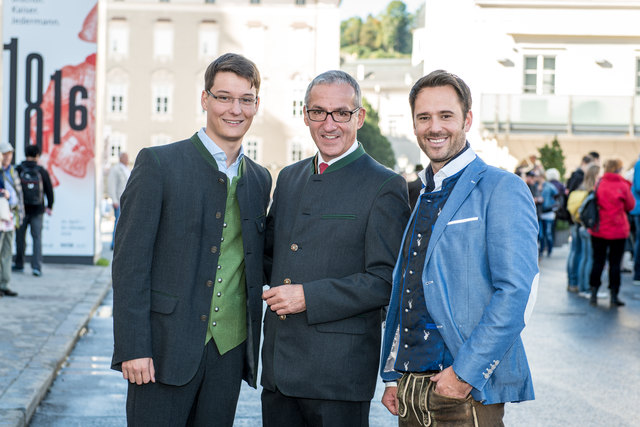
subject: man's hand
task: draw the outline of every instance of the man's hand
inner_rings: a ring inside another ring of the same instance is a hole
[[[303,287],[301,284],[293,284],[274,287],[267,290],[262,294],[262,299],[266,301],[271,310],[275,312],[279,315],[294,314],[302,312],[306,310],[306,305]]]
[[[135,383],[138,385],[146,384],[150,382],[155,383],[155,371],[152,358],[140,358],[131,360],[122,363],[122,368],[123,378],[127,380],[131,383]]]
[[[45,213],[46,211],[47,215],[51,216],[52,214],[52,209],[51,209],[47,207],[46,209],[45,207]]]
[[[114,209],[118,209],[119,207],[119,203],[114,203],[116,202],[112,203],[112,205]]]
[[[381,399],[382,404],[388,409],[391,414],[397,416],[398,414],[397,387],[393,386],[388,386],[390,387],[386,387],[383,395]]]
[[[436,383],[435,390],[438,394],[450,397],[462,399],[466,398],[472,389],[472,386],[465,382],[458,380],[452,367],[449,367],[441,372],[431,377],[430,380]]]

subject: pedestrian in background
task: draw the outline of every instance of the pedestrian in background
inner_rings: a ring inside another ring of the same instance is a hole
[[[355,136],[366,120],[359,84],[346,72],[333,70],[317,75],[309,85],[305,95],[304,120],[318,149],[316,155],[284,168],[279,174],[267,222],[266,264],[269,288],[262,296],[269,307],[265,313],[262,358],[262,412],[264,427],[303,427],[307,426],[364,427],[369,425],[370,401],[374,395],[380,350],[381,318],[391,292],[391,276],[403,229],[409,216],[406,181],[402,177],[378,163],[366,153]]]
[[[630,183],[624,179],[621,174],[623,165],[620,159],[612,159],[605,162],[604,169],[604,174],[599,183],[596,192],[599,214],[599,224],[597,228],[589,230],[593,247],[593,265],[590,277],[591,296],[590,305],[597,305],[597,292],[601,284],[601,275],[607,260],[609,264],[609,276],[610,307],[624,306],[624,302],[618,298],[621,278],[621,262],[624,250],[625,241],[628,237],[630,228],[627,215],[635,206],[635,201],[630,189]]]
[[[219,57],[208,66],[200,99],[202,109],[206,112],[206,125],[188,139],[167,145],[147,148],[140,151],[121,200],[121,214],[116,233],[112,274],[113,286],[114,351],[111,368],[122,371],[124,379],[129,380],[126,409],[128,424],[134,426],[232,426],[242,380],[256,387],[262,304],[264,231],[271,186],[271,174],[244,154],[242,143],[259,108],[260,75],[254,63],[239,55],[228,53]]]
[[[40,154],[40,148],[36,145],[28,145],[25,149],[25,159],[16,169],[21,180],[25,212],[25,217],[16,235],[16,255],[13,270],[19,272],[24,271],[24,264],[26,245],[26,231],[29,226],[32,239],[32,248],[31,265],[33,275],[38,277],[42,275],[42,234],[44,214],[51,215],[54,202],[54,192],[49,174],[46,169],[38,165]]]
[[[108,194],[111,199],[115,218],[114,223],[114,227],[112,235],[111,250],[114,248],[115,235],[115,231],[120,214],[120,198],[125,188],[128,179],[130,175],[129,162],[128,154],[125,152],[121,152],[119,158],[119,162],[111,167],[108,177]]]
[[[538,223],[531,193],[516,175],[488,165],[479,158],[465,139],[472,123],[471,92],[462,79],[445,71],[437,70],[418,80],[410,91],[409,97],[417,143],[431,161],[421,176],[425,186],[404,234],[402,249],[394,271],[392,293],[386,320],[381,365],[381,377],[387,383],[382,402],[392,414],[399,415],[399,426],[449,425],[472,426],[503,426],[504,403],[534,399],[532,379],[520,334],[527,321],[535,299],[539,275],[537,260]]]
[[[414,207],[423,187],[422,181],[418,175],[416,179],[407,183],[410,209],[413,210]],[[417,176],[424,168],[422,164],[417,164],[415,167],[415,172]]]
[[[591,164],[588,168],[579,187],[570,193],[567,204],[567,208],[572,217],[573,224],[576,230],[575,244],[577,252],[575,261],[575,282],[569,284],[568,290],[571,292],[579,292],[581,296],[590,297],[590,288],[589,279],[593,263],[593,253],[590,234],[579,218],[579,209],[585,199],[590,192],[595,190],[595,186],[600,172],[600,167],[595,164]]]
[[[634,227],[634,231],[633,264],[633,285],[640,285],[640,157],[635,163],[633,170],[633,177],[631,190],[635,201],[635,206],[630,212]]]
[[[539,256],[542,257],[546,246],[547,252],[547,256],[550,257],[553,249],[554,241],[554,234],[556,217],[556,213],[559,207],[557,198],[560,194],[556,186],[549,181],[549,176],[556,178],[560,176],[554,168],[556,174],[546,172],[546,178],[542,175],[539,179],[539,186],[542,199],[542,211],[539,218]]]
[[[2,156],[2,173],[0,176],[0,182],[4,190],[3,194],[7,201],[9,208],[9,215],[5,218],[0,219],[0,296],[16,297],[18,293],[9,288],[11,278],[12,256],[13,241],[16,228],[19,228],[21,223],[24,219],[24,207],[22,189],[19,176],[12,163],[14,151],[13,147],[10,143],[4,142],[0,144],[0,152]]]

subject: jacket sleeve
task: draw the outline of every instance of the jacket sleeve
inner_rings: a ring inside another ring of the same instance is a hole
[[[151,270],[157,231],[161,216],[163,184],[160,164],[150,149],[142,149],[139,154],[122,198],[122,210],[116,231],[112,269],[114,340],[113,368],[119,369],[123,361],[152,356],[150,317],[150,308]]]
[[[392,273],[400,246],[403,231],[409,216],[407,188],[404,178],[395,174],[380,189],[374,201],[368,218],[364,245],[365,257],[364,271],[341,278],[328,278],[304,283],[304,289],[308,323],[314,324],[344,319],[388,305],[391,288]]]
[[[47,199],[47,208],[52,210],[54,202],[54,193],[53,188],[49,174],[44,168],[40,167],[41,174],[43,179],[43,189]]]
[[[493,289],[492,296],[484,308],[479,321],[461,347],[455,357],[453,368],[456,373],[475,388],[481,390],[489,379],[500,362],[519,337],[523,329],[535,301],[538,279],[537,252],[537,239],[538,229],[536,213],[531,196],[525,184],[518,178],[504,177],[497,182],[488,201],[486,213],[486,248],[487,277]]]

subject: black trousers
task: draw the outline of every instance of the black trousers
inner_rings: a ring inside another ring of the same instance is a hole
[[[263,388],[262,395],[262,409],[263,427],[369,427],[369,419],[370,401],[345,401],[299,398],[285,396],[279,391],[270,391]]]
[[[129,383],[126,407],[127,411],[127,425],[134,427],[161,427],[191,426],[198,427],[232,427],[234,419],[241,383],[246,343],[245,342],[221,356],[213,340],[210,340],[205,347],[200,365],[193,379],[183,386],[166,385],[158,382],[139,385]]]
[[[593,264],[590,279],[590,287],[595,289],[596,293],[601,284],[601,277],[607,258],[609,263],[609,288],[612,296],[617,296],[619,291],[621,280],[621,262],[624,252],[625,243],[626,239],[621,239],[609,240],[591,236],[593,251]]]

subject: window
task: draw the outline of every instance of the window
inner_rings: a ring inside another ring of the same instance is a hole
[[[167,85],[158,85],[153,87],[153,114],[161,116],[171,114],[171,96],[172,88]]]
[[[548,56],[538,55],[536,56],[524,56],[524,78],[523,93],[546,94],[555,94],[555,56]]]
[[[212,21],[208,22],[202,22],[199,29],[199,54],[201,59],[212,59],[218,57],[219,35],[219,28],[217,23]]]
[[[173,27],[170,21],[157,21],[154,30],[154,57],[157,59],[171,59],[173,52]]]
[[[108,30],[108,54],[110,58],[126,57],[128,54],[128,47],[129,31],[128,26],[125,20],[115,19],[110,22]]]
[[[151,145],[154,146],[165,145],[171,143],[171,137],[167,135],[163,134],[156,134],[151,137]]]
[[[260,4],[260,0],[250,0],[250,4]]]
[[[249,138],[245,140],[244,148],[244,152],[246,156],[257,162],[261,162],[261,152],[260,147],[261,145],[257,139],[253,138]]]
[[[306,1],[304,0],[295,0],[295,4],[298,5],[305,5],[306,3]]]
[[[302,89],[294,89],[292,97],[292,118],[303,118],[303,114],[304,98],[305,91]]]
[[[299,140],[292,140],[289,145],[288,156],[288,160],[287,158],[289,164],[294,163],[303,159],[303,143]]]
[[[215,3],[215,0],[205,0],[205,3],[211,3],[211,4]]]
[[[112,114],[122,114],[126,113],[126,104],[125,100],[127,90],[126,86],[122,85],[118,85],[114,84],[108,86],[108,112]]]
[[[114,164],[119,163],[119,158],[121,153],[126,151],[126,135],[119,133],[113,133],[109,135],[108,155],[109,157],[109,163]]]

